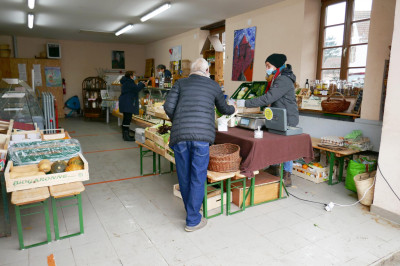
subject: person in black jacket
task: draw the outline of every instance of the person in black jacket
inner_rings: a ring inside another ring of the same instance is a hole
[[[247,107],[258,107],[271,105],[273,107],[282,108],[286,109],[288,125],[294,127],[298,125],[299,121],[299,113],[295,93],[295,88],[294,84],[296,80],[296,77],[292,71],[292,68],[290,64],[285,64],[287,59],[285,54],[272,54],[266,59],[265,63],[267,76],[273,79],[267,83],[269,83],[269,90],[263,95],[257,98],[246,100],[245,105]],[[292,184],[291,176],[293,165],[293,161],[284,162],[284,182],[286,187],[290,187]],[[275,173],[277,169],[276,167],[272,167]]]
[[[201,216],[199,212],[201,207],[204,195],[204,183],[207,177],[207,169],[209,161],[209,145],[215,142],[215,105],[222,114],[229,115],[235,113],[235,107],[229,106],[226,102],[222,91],[218,83],[210,79],[209,68],[207,61],[202,58],[198,58],[191,66],[191,73],[188,78],[181,79],[176,82],[167,97],[164,107],[166,113],[172,122],[172,126],[170,138],[170,146],[174,151],[180,190],[184,203],[187,214],[185,230],[189,232],[197,230],[203,227],[207,224],[207,220]]]
[[[148,84],[141,81],[137,86],[134,81],[136,78],[133,71],[127,71],[124,77],[121,78],[120,83],[122,84],[121,93],[119,100],[119,112],[123,114],[122,131],[123,139],[126,141],[134,141],[135,139],[129,135],[129,128],[132,117],[132,114],[139,114],[139,99],[138,95],[141,90]]]

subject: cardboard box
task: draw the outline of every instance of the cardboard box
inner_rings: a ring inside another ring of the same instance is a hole
[[[208,187],[208,191],[210,191],[210,193],[208,193],[208,197],[207,206],[208,211],[221,207],[221,197],[220,190],[212,191],[216,188],[210,187]],[[173,187],[173,194],[177,197],[182,199],[181,192],[180,194],[179,188],[179,184],[175,184]],[[223,195],[224,201],[224,205],[226,205],[227,198],[226,194],[227,195],[225,191]],[[202,205],[201,210],[203,210],[203,206]],[[232,201],[232,196],[231,197],[231,203]],[[232,191],[231,194],[232,195]]]
[[[10,177],[10,169],[14,163],[11,161],[9,161],[6,168],[4,173],[6,184],[6,188],[7,192],[9,192],[27,189],[41,187],[49,186],[68,183],[80,181],[84,181],[89,180],[89,171],[88,164],[86,160],[80,152],[79,156],[84,163],[84,169],[80,170],[51,174],[36,176],[31,176],[18,178],[14,178],[14,179]]]
[[[271,200],[278,199],[279,195],[279,182],[280,178],[265,172],[261,172],[260,174],[255,176],[255,188],[254,203],[257,204],[262,202]],[[235,205],[240,206],[242,205],[243,197],[243,188],[241,183],[237,182],[234,184],[232,184],[232,201]],[[251,184],[251,180],[247,178],[246,183],[246,194]],[[246,200],[246,206],[250,206],[250,193]],[[282,188],[282,194],[283,192],[283,186]]]

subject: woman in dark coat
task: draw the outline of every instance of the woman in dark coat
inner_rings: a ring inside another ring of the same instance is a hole
[[[119,98],[119,112],[123,113],[122,132],[124,141],[134,141],[135,139],[129,135],[129,128],[133,113],[134,114],[139,114],[139,98],[138,94],[143,88],[147,86],[147,83],[141,82],[137,85],[134,81],[136,78],[133,71],[127,71],[124,77],[121,78],[120,82],[122,86],[121,90],[121,94]]]

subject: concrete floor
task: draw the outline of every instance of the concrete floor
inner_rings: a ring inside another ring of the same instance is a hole
[[[12,222],[12,237],[0,239],[0,265],[47,265],[47,257],[53,253],[57,266],[84,265],[362,265],[381,264],[389,256],[400,249],[400,226],[389,222],[369,213],[368,208],[358,205],[351,207],[335,207],[332,212],[326,212],[321,205],[307,203],[291,197],[274,202],[250,208],[242,213],[231,216],[219,216],[209,220],[206,228],[196,232],[188,233],[184,231],[185,212],[182,201],[172,194],[172,186],[177,183],[176,173],[136,178],[139,174],[139,151],[135,144],[123,141],[115,119],[109,125],[101,121],[85,121],[79,118],[63,119],[60,124],[81,142],[85,158],[89,161],[90,177],[83,195],[85,234],[23,251],[18,250],[18,241],[13,207],[11,208]],[[356,201],[356,196],[341,184],[329,187],[326,183],[316,184],[294,176],[294,186],[288,190],[297,196],[312,200],[348,204]],[[44,236],[42,215],[24,217],[23,223],[26,245]],[[77,211],[72,208],[64,209],[60,221],[61,234],[78,231]],[[145,171],[150,172],[152,167],[151,159],[146,159]],[[167,171],[169,164],[163,160],[163,166]]]

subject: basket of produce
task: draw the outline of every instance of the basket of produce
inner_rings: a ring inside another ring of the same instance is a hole
[[[348,109],[350,105],[350,102],[346,101],[344,96],[340,93],[338,92],[336,92],[328,96],[327,100],[324,100],[321,102],[322,110],[328,112],[342,112]],[[342,98],[341,100],[337,99],[332,99],[330,98],[334,96],[337,95],[341,97]]]
[[[240,166],[241,159],[240,154],[240,148],[238,145],[228,143],[215,145],[210,146],[210,158],[208,168],[208,170],[218,172],[231,172],[238,171]]]

